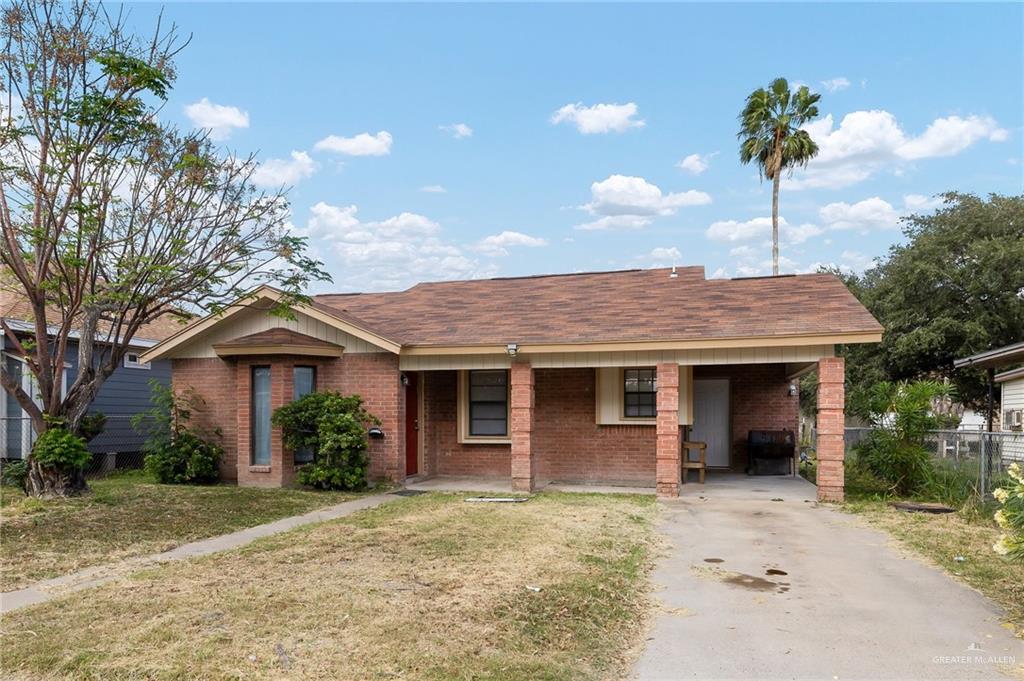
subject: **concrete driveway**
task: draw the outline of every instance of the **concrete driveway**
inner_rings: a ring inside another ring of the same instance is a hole
[[[670,544],[653,574],[659,605],[645,649],[634,669],[636,679],[961,679],[1024,678],[1024,643],[1000,625],[1000,610],[971,589],[893,547],[886,535],[865,526],[860,519],[813,502],[815,488],[801,479],[728,477],[710,478],[707,486],[685,485],[682,499],[667,502],[660,529]]]

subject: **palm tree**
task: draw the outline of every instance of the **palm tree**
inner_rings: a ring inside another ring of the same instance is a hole
[[[767,89],[760,88],[751,93],[739,118],[741,127],[737,136],[740,140],[740,161],[745,164],[756,162],[761,177],[772,180],[772,253],[773,275],[779,275],[778,197],[782,170],[805,166],[818,152],[818,146],[801,126],[818,116],[817,104],[820,94],[811,93],[806,86],[801,86],[792,94],[786,78],[776,78]]]

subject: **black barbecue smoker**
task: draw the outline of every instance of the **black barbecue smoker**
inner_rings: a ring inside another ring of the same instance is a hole
[[[752,430],[748,432],[748,439],[747,448],[748,458],[747,475],[789,475],[794,473],[795,469],[796,441],[795,434],[792,430]]]

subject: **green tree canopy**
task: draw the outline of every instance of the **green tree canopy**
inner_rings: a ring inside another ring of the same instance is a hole
[[[842,275],[849,288],[886,328],[880,346],[851,346],[844,349],[849,380],[856,389],[884,380],[900,381],[926,377],[950,379],[959,400],[969,407],[983,405],[987,389],[981,370],[953,370],[954,359],[1024,340],[1024,196],[989,195],[986,199],[967,193],[951,192],[943,195],[944,204],[932,214],[909,216],[902,221],[906,243],[894,245],[886,256],[862,276]]]

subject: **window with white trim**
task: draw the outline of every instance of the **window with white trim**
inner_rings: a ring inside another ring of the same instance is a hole
[[[151,368],[149,363],[141,361],[141,353],[135,352],[128,352],[124,354],[123,365],[126,368],[143,369],[148,370]]]
[[[498,370],[472,370],[468,372],[468,411],[469,423],[468,436],[473,437],[507,437],[509,432],[509,372],[503,369]]]
[[[656,379],[656,368],[639,368],[637,369],[624,369],[623,374],[623,417],[628,418],[651,418],[657,416],[656,403],[657,384]]]

